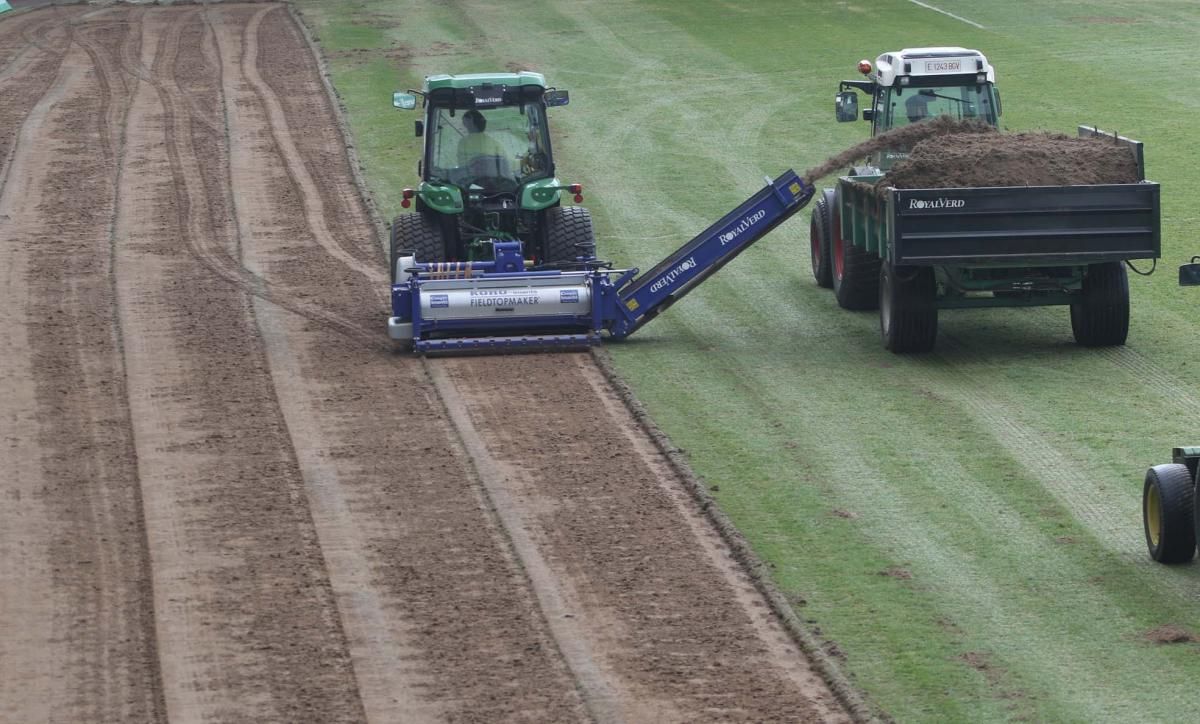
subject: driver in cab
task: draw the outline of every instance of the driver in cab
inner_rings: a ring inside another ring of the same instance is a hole
[[[906,114],[910,123],[917,123],[930,117],[931,114],[928,106],[933,97],[927,91],[920,91],[906,101]]]
[[[505,155],[505,151],[501,145],[487,134],[485,129],[487,122],[483,115],[477,110],[470,110],[463,114],[463,125],[467,133],[460,141],[457,151],[459,166],[468,166],[472,160],[481,157],[500,157]]]

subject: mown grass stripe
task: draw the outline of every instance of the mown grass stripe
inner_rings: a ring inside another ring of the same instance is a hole
[[[945,10],[923,2],[919,0],[908,0],[910,3],[944,15],[979,29],[985,29],[983,25]]]

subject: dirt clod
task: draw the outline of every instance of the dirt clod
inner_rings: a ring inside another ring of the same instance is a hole
[[[1179,626],[1171,624],[1165,624],[1149,631],[1143,634],[1143,638],[1154,643],[1163,644],[1188,643],[1194,643],[1200,640],[1195,634]]]

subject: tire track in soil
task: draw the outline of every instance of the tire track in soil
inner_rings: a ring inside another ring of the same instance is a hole
[[[64,22],[54,28],[58,47],[48,49],[43,46],[29,46],[33,49],[28,55],[28,62],[22,64],[19,73],[14,72],[10,80],[0,83],[0,88],[4,93],[4,103],[0,103],[0,156],[3,160],[0,170],[0,191],[4,188],[13,161],[18,135],[30,111],[54,81],[70,42],[71,28]],[[14,24],[10,26],[7,20],[5,25],[0,26],[0,38],[7,39],[14,28],[19,30],[22,26]],[[34,18],[41,13],[29,13],[26,17]]]
[[[0,641],[0,697],[3,719],[17,721],[158,720],[162,714],[148,592],[148,570],[132,456],[109,281],[107,223],[115,194],[113,154],[95,155],[90,137],[105,134],[106,110],[127,107],[129,99],[109,85],[105,67],[95,64],[88,39],[72,45],[70,28],[55,26],[55,34],[38,43],[14,84],[24,91],[6,96],[6,111],[27,110],[5,168],[6,183],[0,200],[6,289],[22,298],[4,301],[3,325],[9,342],[0,369],[6,413],[0,423],[0,465],[6,472],[7,498],[0,514]],[[136,34],[119,31],[102,39],[109,48],[136,41]],[[44,209],[73,208],[75,213],[46,215]],[[37,97],[39,81],[44,91],[32,109],[24,100]]]
[[[357,683],[368,719],[385,722],[399,706],[414,720],[435,722],[440,711],[432,704],[422,704],[414,690],[423,674],[402,662],[414,660],[416,652],[403,643],[404,632],[388,618],[379,592],[372,587],[370,566],[366,565],[368,548],[348,506],[337,467],[314,452],[323,449],[323,440],[299,422],[315,412],[299,381],[305,377],[291,346],[293,338],[305,336],[295,323],[275,307],[256,298],[254,309],[257,326],[268,352],[273,382],[296,448],[302,475],[310,495],[312,514],[348,640]],[[261,129],[271,125],[270,117],[262,108],[262,79],[254,86],[246,79],[245,68],[259,56],[247,36],[257,36],[262,15],[276,8],[265,8],[251,12],[205,12],[205,27],[214,44],[225,125],[224,152],[228,160],[228,198],[235,222],[236,247],[242,264],[259,278],[265,278],[270,263],[286,255],[286,249],[277,248],[284,239],[308,242],[302,229],[290,230],[294,220],[281,213],[277,188],[294,186],[294,175],[279,173],[280,158],[275,145],[262,138]]]
[[[283,131],[298,151],[296,161],[302,164],[302,172],[315,180],[325,168],[344,166],[347,162],[347,140],[340,130],[337,107],[332,104],[324,83],[313,83],[312,79],[320,79],[323,72],[302,31],[284,7],[264,18],[257,40],[258,54],[264,66],[273,65],[272,58],[287,57],[295,71],[290,73],[260,76],[261,92],[268,93],[281,110],[278,132]],[[355,184],[315,184],[326,232],[335,245],[359,261],[350,268],[359,269],[361,264],[368,264],[366,276],[375,283],[374,289],[384,290],[380,304],[388,303],[386,270],[388,257],[373,235],[361,233],[373,223],[363,197]]]
[[[377,315],[358,315],[364,318],[363,322],[350,321],[344,316],[329,312],[323,299],[320,303],[311,302],[306,298],[316,296],[310,291],[289,294],[274,288],[271,283],[245,269],[232,250],[221,245],[205,234],[188,234],[186,240],[195,256],[214,273],[252,295],[264,299],[317,323],[324,325],[359,343],[378,346],[382,349],[391,347],[377,332]],[[171,108],[185,112],[189,120],[198,123],[217,135],[225,134],[223,123],[219,126],[212,113],[200,109],[196,100],[169,83],[165,83],[148,70],[138,58],[122,56],[122,67],[129,74],[150,84],[172,101]]]
[[[197,234],[220,243],[229,239],[220,200],[208,191],[225,183],[197,160],[202,156],[220,169],[216,134],[204,123],[194,123],[171,84],[181,69],[180,44],[198,44],[204,33],[193,8],[155,9],[147,11],[141,65],[154,73],[156,83],[139,83],[130,115],[123,190],[116,228],[116,275],[139,470],[152,563],[159,649],[167,713],[173,720],[244,719],[279,721],[359,721],[363,715],[286,425],[270,390],[269,370],[254,327],[249,297],[187,252]]]
[[[347,346],[305,321],[265,303],[255,304],[274,372],[273,380],[298,449],[316,524],[329,565],[366,711],[372,720],[441,720],[572,721],[586,718],[575,688],[500,531],[490,517],[417,359],[393,357],[359,345]],[[268,11],[259,25],[250,20],[264,11],[221,8],[219,14],[231,135],[231,186],[235,191],[243,257],[254,270],[292,294],[321,287],[323,303],[346,318],[363,317],[378,325],[377,281],[327,257],[303,214],[297,214],[294,178],[283,172],[283,152],[273,138],[253,132],[265,123],[270,110],[238,75],[245,66],[233,39],[240,33],[258,33],[263,48],[261,77],[269,87],[298,89],[307,84],[309,97],[290,118],[329,118],[329,128],[310,128],[317,135],[340,135],[333,104],[320,86],[313,96],[313,70],[294,60],[312,52],[287,13]],[[326,210],[352,223],[343,232],[371,246],[376,235],[356,188],[343,144],[337,155],[322,159],[318,187],[350,189],[326,202],[343,206]],[[411,464],[417,450],[422,464]],[[302,97],[289,91],[279,98]]]
[[[61,28],[68,21],[48,13],[28,13],[11,20],[6,20],[6,26],[0,30],[0,85],[12,77],[22,77],[30,72],[31,58],[37,55],[37,51],[55,53],[52,48],[53,41],[47,41],[49,30]],[[34,30],[44,31],[42,39],[36,41],[30,37]]]
[[[621,714],[633,720],[703,721],[849,720],[836,700],[789,639],[715,533],[691,507],[688,497],[586,355],[548,355],[504,358],[449,359],[430,362],[435,380],[454,387],[446,402],[465,406],[465,437],[478,436],[499,468],[497,482],[521,510],[508,525],[511,535],[518,526],[540,551],[565,604],[581,612],[572,637],[581,638],[616,697]],[[532,384],[496,385],[496,379],[537,380]]]
[[[273,26],[274,31],[269,37],[284,38],[291,23],[283,20],[288,14],[283,6],[271,6],[251,16],[245,35],[245,50],[242,70],[244,78],[253,88],[267,116],[267,124],[288,175],[302,204],[302,211],[307,225],[322,248],[341,263],[372,281],[381,292],[376,293],[380,307],[389,299],[382,293],[387,283],[386,263],[381,267],[379,254],[374,254],[371,262],[364,262],[347,251],[335,237],[326,221],[325,203],[320,190],[321,186],[312,177],[290,129],[280,99],[258,73],[257,64],[266,56],[259,50],[258,35],[265,15],[272,14],[281,20]],[[309,95],[321,88],[308,82]],[[310,123],[317,119],[307,118]],[[310,139],[313,134],[305,134]]]

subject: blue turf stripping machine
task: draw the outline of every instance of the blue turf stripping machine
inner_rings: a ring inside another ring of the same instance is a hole
[[[640,277],[637,269],[614,270],[596,258],[579,258],[571,269],[527,269],[519,241],[498,241],[493,244],[493,261],[422,263],[412,255],[401,254],[397,281],[392,287],[392,314],[388,323],[389,337],[398,345],[422,353],[538,348],[576,348],[598,343],[606,336],[621,340],[636,331],[809,202],[815,190],[791,169],[767,185]]]

